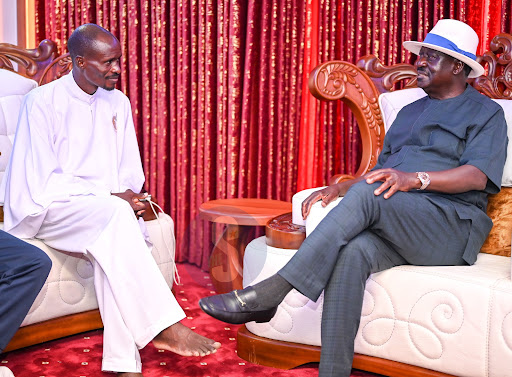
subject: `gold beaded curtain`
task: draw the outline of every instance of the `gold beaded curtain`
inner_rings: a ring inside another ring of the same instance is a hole
[[[340,59],[352,62],[369,53],[375,54],[387,64],[412,61],[410,56],[401,46],[402,41],[422,38],[438,19],[448,17],[463,20],[473,17],[473,27],[482,13],[500,0],[154,0],[36,0],[36,40],[47,38],[57,41],[63,53],[70,33],[81,23],[94,22],[110,30],[120,39],[123,50],[122,76],[119,88],[130,97],[146,178],[146,188],[175,220],[179,261],[188,261],[206,269],[212,239],[210,224],[197,218],[199,204],[214,198],[255,197],[289,200],[297,189],[325,184],[334,173],[354,173],[360,157],[360,143],[357,128],[348,110],[340,104],[319,104],[305,89],[305,79],[315,65],[325,60]],[[503,1],[487,23],[510,28],[510,3]]]

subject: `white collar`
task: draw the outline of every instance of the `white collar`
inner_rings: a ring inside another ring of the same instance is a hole
[[[91,94],[86,93],[83,89],[80,88],[74,79],[72,71],[70,73],[62,78],[66,87],[73,97],[74,97],[81,101],[91,104],[95,101],[98,96],[98,94],[102,89],[98,87],[95,93]]]

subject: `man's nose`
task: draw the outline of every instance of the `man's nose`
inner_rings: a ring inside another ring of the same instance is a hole
[[[120,63],[120,61],[119,60],[115,60],[112,65],[112,72],[118,74],[121,72]]]
[[[426,57],[424,57],[418,56],[418,57],[415,63],[416,67],[423,66],[427,65],[426,64]]]

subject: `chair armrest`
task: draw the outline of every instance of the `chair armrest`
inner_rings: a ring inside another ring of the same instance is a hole
[[[333,176],[332,176],[329,181],[330,186],[331,185],[353,179],[355,178],[354,176],[345,174],[338,174]]]

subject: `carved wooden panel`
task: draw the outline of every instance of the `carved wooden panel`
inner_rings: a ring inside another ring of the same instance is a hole
[[[72,61],[68,52],[54,60],[47,66],[42,75],[39,81],[39,85],[45,84],[59,78],[67,74],[71,71],[72,67]]]
[[[378,97],[380,93],[370,78],[353,64],[341,61],[330,61],[317,66],[311,73],[309,79],[309,89],[314,96],[321,100],[340,100],[347,104],[354,114],[359,127],[362,141],[362,156],[361,163],[354,176],[359,176],[365,173],[376,164],[378,154],[382,149],[384,134],[384,128],[381,113],[378,104]]]
[[[479,61],[487,69],[487,74],[481,77],[475,78],[472,85],[478,90],[492,98],[501,99],[512,99],[512,37],[510,34],[502,33],[494,37],[490,44],[490,50],[484,53],[483,56],[478,57]]]
[[[24,49],[14,45],[6,43],[0,43],[0,68],[17,72],[38,82],[43,75],[46,68],[57,56],[57,48],[55,42],[48,40],[43,40],[36,49]],[[16,68],[13,63],[18,63]]]
[[[381,93],[392,91],[396,89],[416,87],[416,79],[417,73],[416,69],[413,65],[404,63],[387,66],[383,65],[377,57],[373,55],[367,55],[359,60],[356,65],[370,77],[378,90]],[[401,84],[398,88],[396,84]]]
[[[48,40],[43,40],[36,49],[24,49],[14,45],[6,43],[0,43],[0,69],[7,69],[18,73],[36,81],[41,85],[57,79],[66,74],[71,70],[72,66],[69,54],[58,56],[57,49],[55,42]]]
[[[297,225],[292,222],[292,213],[290,212],[276,217],[268,222],[265,229],[266,239],[267,246],[286,249],[298,249],[306,237],[306,231],[305,226]]]

